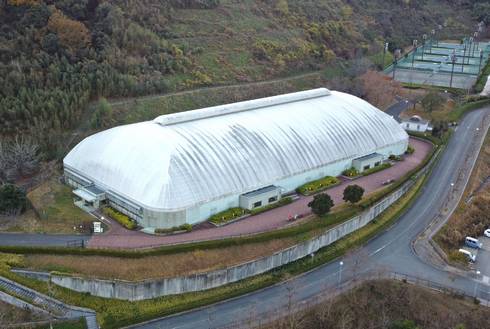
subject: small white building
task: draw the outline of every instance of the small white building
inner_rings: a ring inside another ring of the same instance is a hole
[[[419,116],[415,115],[407,119],[402,119],[400,124],[405,131],[425,132],[432,129],[431,128],[429,124],[429,121],[423,119]]]
[[[383,163],[384,157],[382,154],[377,153],[373,153],[368,155],[354,159],[352,163],[353,167],[360,173],[373,168],[379,166]]]

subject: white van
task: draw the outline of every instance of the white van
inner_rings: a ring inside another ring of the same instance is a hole
[[[476,258],[476,255],[475,255],[468,251],[464,249],[459,249],[459,252],[464,254],[470,262],[475,262]]]
[[[482,244],[478,239],[471,237],[466,237],[465,240],[465,245],[471,248],[480,249],[482,248]]]

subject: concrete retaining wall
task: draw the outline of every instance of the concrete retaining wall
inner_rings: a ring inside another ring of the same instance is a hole
[[[56,284],[80,292],[87,292],[96,296],[134,301],[155,298],[161,296],[206,290],[241,280],[269,271],[307,256],[351,233],[365,226],[408,191],[413,184],[411,179],[401,187],[361,214],[327,231],[318,237],[268,256],[225,269],[186,276],[147,281],[132,282],[115,280],[85,279],[87,278],[53,275],[51,277],[51,281]]]

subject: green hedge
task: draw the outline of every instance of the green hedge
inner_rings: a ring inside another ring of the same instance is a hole
[[[137,223],[126,215],[112,208],[108,207],[103,207],[102,211],[105,215],[112,218],[118,222],[120,224],[126,228],[130,230],[133,230],[137,228]]]
[[[316,180],[312,181],[301,186],[296,189],[297,192],[304,195],[310,195],[317,192],[322,191],[333,186],[340,184],[340,180],[338,178],[330,176],[326,176],[326,177]]]
[[[244,215],[248,213],[248,210],[238,207],[234,207],[218,213],[211,216],[208,220],[213,223],[216,224],[222,224],[230,221]]]
[[[292,203],[293,199],[290,197],[283,197],[278,201],[274,203],[258,208],[253,208],[255,209],[250,210],[250,212],[252,215],[256,215],[263,212],[279,207]]]

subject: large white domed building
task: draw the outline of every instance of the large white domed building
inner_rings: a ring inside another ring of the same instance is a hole
[[[344,170],[352,167],[355,160],[386,158],[392,154],[401,155],[407,149],[408,135],[393,118],[355,96],[322,88],[312,90],[167,115],[161,116],[151,121],[121,126],[97,133],[81,141],[64,159],[65,178],[68,183],[78,189],[74,192],[86,203],[98,207],[100,202],[105,202],[135,219],[144,227],[167,228],[187,223],[194,224],[208,219],[211,215],[229,208],[241,206],[247,208],[259,207],[276,201],[284,194],[307,182],[326,176],[337,176]]]

